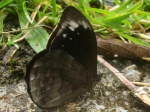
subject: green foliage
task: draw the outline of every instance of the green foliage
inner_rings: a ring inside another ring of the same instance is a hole
[[[2,0],[0,3],[0,9],[12,3],[14,0]]]
[[[119,4],[118,8],[115,9],[111,11],[100,9],[91,8],[87,7],[87,8],[83,6],[85,11],[86,9],[87,11],[85,12],[89,12],[88,14],[84,12],[83,12],[87,17],[91,23],[93,23],[96,27],[96,32],[102,33],[101,34],[101,36],[105,38],[110,38],[110,36],[112,32],[120,37],[122,37],[126,39],[131,42],[142,45],[146,46],[150,46],[150,44],[143,39],[140,39],[137,35],[139,36],[138,32],[134,31],[133,27],[135,26],[133,25],[139,24],[145,29],[146,27],[144,28],[143,25],[147,26],[149,24],[145,23],[140,23],[141,20],[149,20],[149,13],[145,11],[141,11],[143,5],[143,1],[134,2],[133,0],[128,0],[124,3],[117,2],[118,6]],[[133,37],[133,32],[137,34],[135,38],[135,34]],[[91,15],[94,15],[92,18]],[[108,31],[111,29],[111,32]],[[100,25],[99,26],[99,27],[96,26]],[[102,16],[99,15],[101,14]],[[137,28],[138,30],[138,27]],[[100,30],[101,29],[103,30]],[[107,31],[109,32],[106,32]]]
[[[48,31],[53,30],[49,29],[47,30],[48,27],[44,27],[42,26],[49,25],[47,26],[52,27],[57,24],[63,10],[63,9],[60,4],[56,4],[56,0],[42,0],[44,1],[36,0],[2,0],[0,3],[0,27],[1,37],[0,42],[1,42],[0,46],[7,45],[17,45],[17,43],[25,38],[26,40],[30,45],[36,52],[40,52],[41,50],[45,49],[49,36],[50,35]],[[150,19],[150,15],[149,11],[150,1],[148,0],[142,0],[138,1],[130,0],[124,0],[124,2],[116,0],[113,0],[116,6],[112,8],[108,8],[108,7],[105,2],[103,7],[105,7],[104,9],[100,9],[91,7],[90,6],[89,4],[90,0],[78,0],[78,2],[71,0],[65,0],[67,5],[72,5],[81,10],[83,14],[87,17],[93,26],[95,32],[100,34],[103,38],[111,38],[112,35],[116,36],[116,38],[123,38],[127,41],[146,46],[150,46],[149,43],[150,42],[148,36],[147,37],[147,32],[149,28]],[[19,31],[15,30],[12,35],[12,32],[10,32],[4,33],[3,29],[4,25],[4,21],[7,17],[7,15],[12,13],[17,15],[19,22],[21,31]],[[4,39],[4,38],[8,38],[8,39]],[[9,38],[8,37],[9,34]]]
[[[24,31],[25,34],[27,34],[25,38],[33,49],[37,52],[39,52],[44,49],[46,48],[46,46],[48,39],[49,35],[44,28],[40,26],[41,27],[33,27],[37,24],[34,22],[33,22],[31,28],[28,28],[30,29]],[[18,11],[17,14],[18,12],[19,21],[22,29],[26,27],[26,23],[28,22],[28,18],[27,20],[25,13],[24,15],[23,11]]]
[[[1,14],[0,19],[0,33],[2,33],[3,29],[3,22],[7,15],[8,15],[8,11],[4,8],[1,10],[0,11],[0,16]]]

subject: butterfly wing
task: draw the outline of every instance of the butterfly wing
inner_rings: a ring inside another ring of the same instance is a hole
[[[47,49],[43,51],[38,54],[31,60],[27,66],[25,79],[27,83],[28,92],[33,101],[41,108],[49,108],[61,105],[65,102],[90,90],[97,80],[97,57],[96,59],[97,51],[97,47],[96,40],[93,29],[87,19],[75,8],[70,6],[70,7],[66,8],[61,17],[60,21],[51,36],[47,45]]]
[[[89,22],[81,12],[80,12],[75,8],[71,6],[68,6],[64,11],[60,20],[60,21],[52,34],[49,40],[47,47],[47,49],[51,50],[58,49],[62,49],[66,51],[71,55],[78,61],[90,72],[92,76],[90,77],[96,77],[97,73],[97,47],[96,38],[93,30]]]
[[[28,92],[30,96],[36,105],[37,104],[39,107],[44,108],[49,108],[57,106],[62,104],[67,101],[71,100],[73,98],[78,96],[87,91],[88,79],[88,73],[84,67],[70,55],[66,52],[62,50],[54,50],[54,51],[43,54],[37,61],[36,58],[32,60],[35,60],[34,65],[29,64],[27,67],[28,68],[33,68],[28,71],[30,75],[30,77],[26,77],[26,82],[28,79]]]

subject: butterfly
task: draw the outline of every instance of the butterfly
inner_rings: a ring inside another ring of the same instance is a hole
[[[89,22],[81,12],[72,6],[68,6],[63,12],[58,24],[52,33],[48,42],[46,49],[42,51],[33,57],[31,61],[27,64],[26,69],[26,73],[25,80],[27,84],[27,89],[28,93],[35,104],[41,108],[47,109],[59,106],[69,101],[74,98],[83,94],[91,90],[94,85],[98,82],[100,78],[97,74],[97,47],[96,38],[93,30]]]

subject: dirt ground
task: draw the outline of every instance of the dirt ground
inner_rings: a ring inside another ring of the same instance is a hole
[[[144,104],[137,98],[133,96],[129,89],[124,86],[121,82],[100,63],[98,61],[98,68],[97,66],[98,75],[102,75],[102,79],[97,84],[90,93],[87,93],[87,94],[77,98],[70,102],[62,106],[57,109],[57,112],[150,112],[150,107],[149,107]],[[10,58],[7,58],[7,54],[10,49],[14,49],[13,45],[5,49],[3,53],[0,57],[1,62],[0,63],[0,112],[45,112],[45,110],[38,108],[31,100],[26,90],[26,84],[24,80],[26,65],[29,61],[34,55],[35,53],[25,41],[19,43],[20,47],[16,52],[13,57],[11,57],[9,62],[8,59]],[[128,78],[132,81],[137,81],[150,83],[150,63],[148,62],[141,62],[140,60],[134,61],[129,60],[125,59],[108,59],[106,60],[110,63],[120,71],[125,74],[126,74]],[[5,56],[5,61],[8,61],[8,62],[4,64],[4,58]]]

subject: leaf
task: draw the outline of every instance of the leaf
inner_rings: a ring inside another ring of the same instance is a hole
[[[34,27],[31,32],[31,28],[30,31],[26,37],[27,38],[25,38],[30,45],[37,53],[41,51],[46,48],[47,42],[48,42],[49,34],[45,31],[47,30],[45,30],[41,27]],[[18,13],[20,25],[22,29],[26,27],[25,26],[28,21],[24,13],[22,12],[24,11],[18,11]]]
[[[32,21],[28,11],[26,5],[26,1],[24,1],[22,5],[22,8],[26,17],[31,24],[32,22]]]
[[[3,22],[6,17],[9,13],[5,8],[4,8],[0,10],[0,33],[3,32],[3,26],[4,28]]]
[[[116,31],[117,34],[135,43],[136,44],[137,44],[150,47],[149,43],[148,43],[143,40],[133,37],[129,35],[123,34],[125,33],[117,32]]]
[[[119,57],[121,57],[131,59],[143,59],[147,60],[150,59],[150,48],[148,47],[147,47],[140,45],[133,44],[129,43],[125,43],[118,41],[120,42],[113,40],[107,39],[97,38],[98,54],[100,54],[110,57],[117,55]]]
[[[128,1],[121,5],[120,7],[113,11],[113,12],[119,14],[117,13],[121,13],[134,12],[135,11],[142,6],[143,2],[143,0],[140,1],[133,4],[132,5],[133,1],[134,0],[128,0]]]
[[[2,0],[0,3],[0,9],[4,7],[14,1],[15,0]]]

